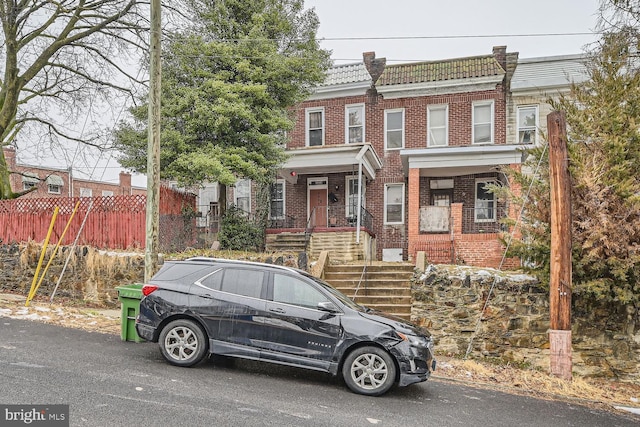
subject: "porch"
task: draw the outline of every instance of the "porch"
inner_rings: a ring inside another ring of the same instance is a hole
[[[410,238],[409,247],[410,258],[415,259],[417,252],[424,252],[429,263],[456,264],[466,264],[490,267],[496,267],[500,265],[504,250],[500,241],[501,233],[509,231],[503,220],[509,217],[508,209],[504,207],[498,208],[491,212],[494,216],[486,219],[488,212],[486,207],[465,207],[463,203],[452,203],[451,206],[424,206],[420,208],[419,234]],[[514,267],[518,265],[517,260],[507,260],[507,267]]]
[[[311,258],[317,258],[322,250],[329,250],[332,254],[332,259],[341,262],[350,262],[370,260],[375,256],[375,236],[373,232],[373,217],[366,209],[361,208],[359,216],[353,214],[354,210],[343,206],[317,206],[311,212],[309,218],[299,217],[288,215],[270,220],[266,233],[266,250],[281,250],[306,251]]]

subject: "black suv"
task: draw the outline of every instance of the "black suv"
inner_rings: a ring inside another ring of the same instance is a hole
[[[325,282],[301,270],[261,263],[208,258],[192,258],[187,260],[167,262],[142,290],[143,295],[136,327],[139,336],[149,341],[158,342],[163,356],[169,363],[180,366],[194,366],[210,353],[215,354],[270,362],[322,371],[336,375],[341,372],[345,382],[352,391],[366,395],[381,395],[390,389],[394,383],[403,386],[427,380],[436,363],[433,357],[433,341],[429,332],[395,317],[360,306]]]

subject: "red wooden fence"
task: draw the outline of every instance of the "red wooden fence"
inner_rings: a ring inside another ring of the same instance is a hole
[[[139,195],[86,198],[45,198],[0,200],[0,239],[1,243],[25,242],[30,240],[41,242],[45,239],[55,207],[59,206],[59,213],[50,240],[50,244],[57,244],[76,204],[79,200],[80,205],[61,244],[70,246],[76,238],[89,207],[93,201],[85,225],[77,244],[110,249],[143,248],[145,246],[146,220],[146,196]],[[166,187],[160,187],[160,211],[161,223],[169,224],[170,232],[166,233],[160,230],[160,246],[170,247],[175,250],[182,246],[189,246],[195,235],[195,226],[191,228],[191,222],[196,222],[187,213],[195,211],[195,195],[178,192]],[[186,234],[175,227],[187,228]],[[170,240],[163,243],[163,234]],[[180,237],[180,243],[176,242],[176,235]]]

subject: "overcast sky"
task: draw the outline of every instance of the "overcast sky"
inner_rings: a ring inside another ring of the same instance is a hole
[[[323,38],[322,47],[333,51],[332,58],[338,63],[362,61],[362,52],[375,51],[377,57],[386,57],[388,62],[401,62],[433,60],[489,54],[494,46],[506,45],[509,52],[519,52],[519,58],[525,58],[582,53],[584,45],[597,39],[596,35],[562,36],[557,34],[578,33],[593,33],[596,25],[596,14],[600,1],[590,0],[399,0],[392,1],[372,0],[305,0],[305,8],[314,7],[320,21],[318,37]],[[551,34],[543,37],[523,36],[528,34]],[[441,38],[448,36],[470,36],[462,38]],[[352,40],[329,40],[337,38],[352,38]],[[404,37],[412,39],[390,39]]]

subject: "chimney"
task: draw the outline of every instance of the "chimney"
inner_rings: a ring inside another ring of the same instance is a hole
[[[374,85],[378,79],[384,71],[386,64],[386,58],[375,58],[375,52],[363,52],[363,59],[365,66],[371,77]]]
[[[14,148],[12,147],[3,147],[3,152],[8,170],[11,171],[15,171],[16,167],[16,152]]]
[[[496,60],[506,72],[507,70],[507,59],[506,46],[494,46],[493,49],[493,54]]]
[[[131,181],[131,175],[128,173],[124,172],[120,172],[119,177],[119,181],[121,189],[121,193],[124,195],[128,195],[132,194]]]

